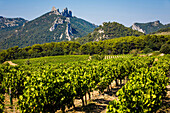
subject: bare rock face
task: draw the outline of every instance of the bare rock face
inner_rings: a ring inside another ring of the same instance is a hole
[[[60,36],[60,41],[63,37],[63,32]]]
[[[140,31],[138,32],[146,33],[146,32],[134,23],[132,26],[132,29],[135,30]]]
[[[56,29],[56,28],[58,24],[63,24],[64,22],[64,20],[58,17],[53,23],[53,26],[48,30],[53,31]]]
[[[72,32],[71,24],[69,23],[68,22],[65,33],[66,34],[66,38],[70,41],[73,35]]]
[[[73,37],[72,28],[70,22],[70,18],[67,17],[65,21],[67,22],[66,31],[65,30],[66,38],[70,41]]]
[[[55,30],[59,24],[64,25],[62,24],[66,23],[65,35],[68,40],[70,41],[73,37],[72,29],[70,21],[70,18],[68,17],[64,20],[59,17],[52,23],[54,24],[50,27],[49,31],[50,29],[51,32]],[[63,36],[63,32],[60,37],[61,40]]]

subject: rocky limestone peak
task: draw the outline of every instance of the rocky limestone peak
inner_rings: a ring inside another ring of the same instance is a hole
[[[52,12],[57,15],[61,15],[60,11],[58,10],[60,9],[56,9],[54,6],[52,9]]]
[[[68,7],[64,8],[62,12],[64,13],[64,12],[68,13],[68,8],[66,8]]]
[[[52,9],[52,13],[57,15],[61,15],[67,17],[72,17],[72,11],[68,10],[68,8],[64,8],[62,12],[60,13],[59,9],[56,9],[54,6]]]
[[[63,10],[61,14],[66,17],[72,17],[72,11],[68,11],[68,9],[67,8],[63,9]]]

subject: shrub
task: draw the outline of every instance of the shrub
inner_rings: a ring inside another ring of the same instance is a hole
[[[160,51],[161,53],[170,54],[170,44],[166,43],[167,44],[162,45]]]
[[[143,51],[145,54],[150,53],[153,51],[152,49],[147,46],[146,46],[144,50]]]

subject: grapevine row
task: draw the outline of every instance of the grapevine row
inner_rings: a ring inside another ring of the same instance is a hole
[[[81,98],[83,107],[86,103],[87,105],[87,100],[82,98],[88,94],[91,99],[90,91],[91,92],[94,90],[98,90],[102,92],[111,84],[113,80],[118,80],[116,79],[122,80],[127,77],[132,73],[136,72],[141,68],[147,68],[154,64],[153,63],[155,58],[141,58],[135,57],[137,58],[126,58],[112,59],[100,61],[75,62],[73,63],[52,65],[46,66],[38,67],[18,66],[12,67],[8,65],[1,67],[1,75],[3,76],[3,80],[2,85],[4,85],[7,93],[10,87],[12,92],[13,97],[18,98],[18,104],[20,111],[25,112],[54,112],[60,109],[64,112],[66,107],[75,107],[74,102],[74,98]],[[167,69],[166,67],[163,70],[164,73]],[[159,66],[158,64],[154,63],[155,66]]]
[[[169,78],[167,77],[168,73],[170,70],[170,64],[168,59],[164,59],[159,58],[159,61],[153,62],[154,63],[147,68],[141,68],[131,74],[130,74],[128,83],[123,86],[117,93],[119,100],[115,100],[109,103],[109,104],[107,107],[107,112],[110,113],[114,112],[115,113],[123,113],[132,112],[137,113],[156,112],[162,105],[162,99],[164,99],[166,95],[166,87],[168,84]]]

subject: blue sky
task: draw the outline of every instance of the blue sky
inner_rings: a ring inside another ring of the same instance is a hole
[[[50,11],[53,6],[60,9],[60,11],[64,9],[63,8],[67,7],[68,9],[72,10],[74,16],[84,19],[90,22],[95,24],[100,25],[104,22],[106,22],[111,21],[111,22],[115,21],[120,23],[128,27],[132,25],[135,22],[147,22],[159,20],[162,22],[160,23],[166,24],[170,23],[170,0],[0,0],[0,14],[1,16],[10,17],[22,17],[28,20],[31,20],[40,16]]]

